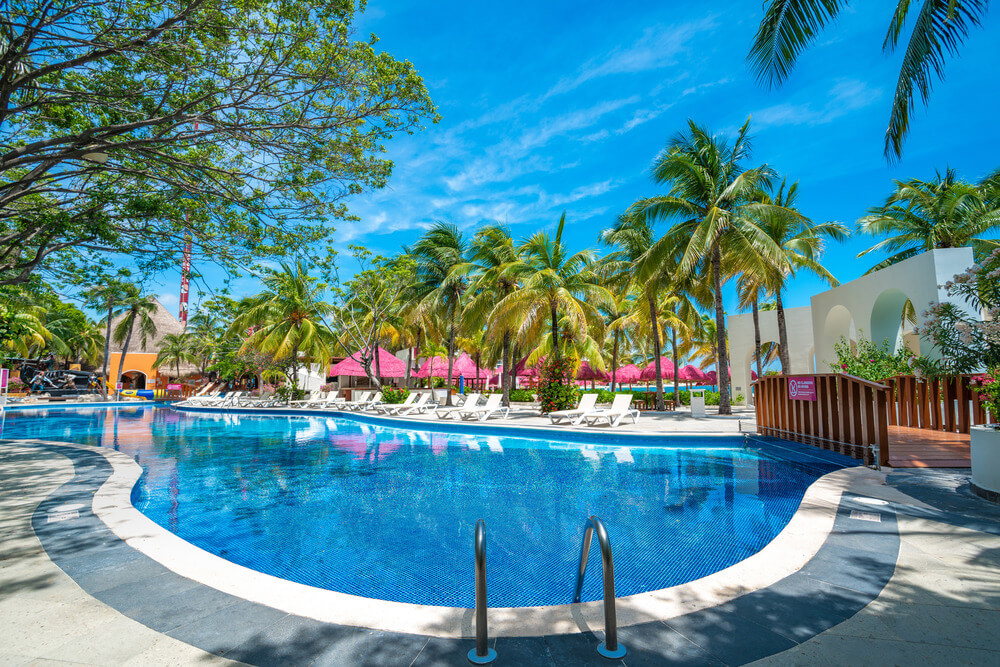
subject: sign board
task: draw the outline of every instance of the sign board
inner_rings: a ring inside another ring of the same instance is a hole
[[[116,391],[121,391],[123,388],[123,384],[122,382],[118,382],[115,386]]]
[[[789,399],[798,400],[817,401],[815,381],[815,377],[791,377],[788,382],[788,391]]]
[[[179,391],[183,388],[181,384],[168,384],[167,386],[167,390],[170,391]]]
[[[0,369],[0,390],[7,390],[8,386],[9,369]]]

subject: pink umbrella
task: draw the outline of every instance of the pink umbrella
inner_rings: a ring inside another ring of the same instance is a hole
[[[378,356],[378,366],[372,359],[372,373],[379,369],[381,377],[388,378],[401,378],[406,376],[406,363],[399,359],[380,346],[377,350]],[[328,372],[328,376],[347,376],[366,377],[367,375],[361,362],[360,351],[331,366]]]
[[[751,376],[752,380],[757,380],[758,378],[756,371],[752,370],[751,371]]]
[[[688,364],[681,368],[677,376],[680,381],[688,382],[692,383],[705,381],[707,378],[701,371],[692,365]]]
[[[461,375],[468,379],[475,379],[477,376],[482,379],[491,377],[492,372],[488,369],[478,367],[469,354],[463,352],[454,363],[454,373],[456,376]]]
[[[630,383],[639,381],[641,378],[641,371],[635,364],[628,364],[615,370],[614,377],[617,383]]]
[[[413,376],[420,378],[436,377],[443,378],[447,377],[448,361],[446,357],[440,356],[436,356],[426,360],[419,370]],[[453,378],[459,375],[453,371]]]
[[[524,377],[537,377],[539,373],[538,372],[537,367],[526,367],[525,363],[527,358],[524,358],[517,366],[515,372],[517,376]],[[540,362],[536,365],[541,365],[541,360]]]
[[[671,360],[665,356],[660,357],[661,369],[661,376],[665,379],[672,379],[674,374],[674,366]],[[654,381],[656,378],[655,360],[641,370],[640,379],[646,381]]]
[[[584,361],[581,365],[576,377],[578,380],[587,381],[606,381],[610,380],[610,376],[608,373],[592,368],[588,362]]]

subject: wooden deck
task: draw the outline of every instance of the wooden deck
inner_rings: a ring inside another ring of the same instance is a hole
[[[970,468],[970,436],[967,434],[928,430],[899,426],[889,426],[889,465],[894,468]]]

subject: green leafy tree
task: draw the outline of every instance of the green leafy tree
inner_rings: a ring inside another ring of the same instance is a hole
[[[943,79],[946,60],[958,55],[963,42],[973,28],[979,27],[989,5],[989,0],[900,0],[892,12],[882,49],[889,55],[896,51],[907,25],[911,26],[899,72],[884,143],[885,155],[894,160],[901,157],[903,144],[910,128],[910,118],[917,92],[926,106],[935,79]],[[815,41],[820,32],[850,6],[849,0],[766,0],[762,19],[748,57],[751,67],[762,82],[772,87],[781,85],[787,80],[800,54]]]
[[[38,269],[53,268],[62,261],[94,267],[104,253],[129,253],[141,271],[178,263],[186,239],[190,237],[197,262],[216,262],[234,270],[258,257],[310,251],[311,245],[328,237],[335,219],[351,219],[345,198],[386,184],[393,163],[385,157],[385,142],[400,132],[413,132],[438,115],[414,66],[377,49],[375,36],[356,39],[353,26],[359,6],[351,0],[180,0],[168,4],[146,0],[51,2],[47,0],[9,0],[3,11],[0,65],[0,284],[21,283]]]
[[[868,215],[858,221],[859,230],[865,234],[887,237],[857,255],[862,257],[874,252],[892,253],[888,257],[871,268],[869,273],[886,267],[932,249],[972,246],[978,259],[984,257],[1000,245],[1000,172],[995,173],[974,184],[960,180],[954,170],[949,168],[942,175],[939,171],[934,179],[927,181],[916,179],[895,182],[894,190],[882,205],[871,208]]]

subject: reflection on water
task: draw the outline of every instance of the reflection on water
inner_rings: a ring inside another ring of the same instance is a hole
[[[614,546],[618,595],[627,595],[686,582],[722,569],[758,551],[778,533],[794,512],[808,484],[837,465],[801,465],[734,448],[647,448],[561,443],[516,438],[395,429],[326,417],[258,417],[180,413],[164,407],[132,405],[120,408],[60,409],[12,412],[6,416],[4,437],[61,440],[112,448],[137,458],[145,471],[132,496],[136,506],[160,525],[205,549],[247,567],[303,583],[349,593],[398,601],[471,607],[473,603],[472,544],[475,520],[485,518],[489,534],[490,606],[518,606],[570,602],[585,517],[595,513],[606,522]],[[601,598],[598,567],[585,585],[584,600]]]

